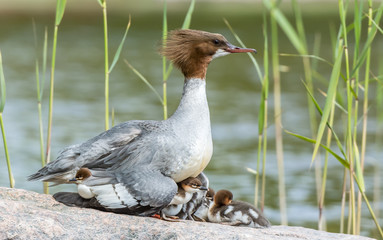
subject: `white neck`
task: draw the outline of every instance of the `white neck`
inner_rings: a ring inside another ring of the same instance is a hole
[[[185,121],[190,122],[197,121],[201,123],[201,118],[206,121],[208,121],[210,127],[210,116],[209,111],[206,94],[206,82],[204,79],[196,78],[186,79],[184,86],[182,97],[179,105],[177,109],[170,119],[178,121]]]

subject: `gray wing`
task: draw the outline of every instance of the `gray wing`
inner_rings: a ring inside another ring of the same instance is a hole
[[[115,177],[114,184],[97,185],[91,187],[92,192],[94,193],[98,203],[108,211],[144,216],[150,216],[158,212],[169,204],[177,192],[177,185],[172,179],[162,174],[158,171],[145,167],[140,167],[130,171],[115,173]],[[87,182],[88,185],[92,183]]]
[[[130,143],[131,141],[140,136],[143,130],[140,126],[140,121],[130,121],[118,125],[81,144],[73,145],[62,150],[55,161],[51,162],[34,174],[28,177],[28,180],[39,180],[60,183],[66,183],[75,176],[77,170],[84,166],[88,166],[100,168],[105,168],[110,167],[112,163],[105,163],[104,159],[108,156],[117,152],[122,148]],[[157,121],[149,121],[154,125],[156,125]]]

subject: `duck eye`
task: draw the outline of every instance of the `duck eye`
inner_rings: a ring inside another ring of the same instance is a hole
[[[221,42],[217,39],[214,39],[213,42],[215,45],[219,45],[220,43]]]

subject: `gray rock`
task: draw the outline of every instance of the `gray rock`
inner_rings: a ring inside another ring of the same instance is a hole
[[[174,222],[168,222],[149,217],[140,217],[110,213],[89,209],[69,207],[57,202],[49,195],[41,194],[24,190],[0,187],[0,239],[141,239],[205,239],[242,239],[285,240],[289,239],[326,240],[331,239],[354,240],[363,240],[372,239],[365,237],[331,233],[300,227],[276,226],[266,229],[256,229],[244,227],[233,227],[219,224],[188,221]]]

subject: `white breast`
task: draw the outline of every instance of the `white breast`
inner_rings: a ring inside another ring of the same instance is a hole
[[[182,208],[182,204],[178,204],[180,205],[170,205],[162,210],[162,213],[166,215],[167,216],[175,216],[180,212]]]
[[[186,203],[190,201],[193,195],[193,193],[185,192],[185,196],[175,195],[169,205],[181,205]]]
[[[205,142],[202,141],[195,146],[195,150],[194,153],[195,153],[184,165],[180,164],[180,170],[171,176],[176,182],[179,182],[189,177],[196,177],[205,169],[209,162],[211,158],[213,151],[213,146],[212,141],[210,136],[209,138],[207,138]]]
[[[81,197],[87,199],[89,199],[95,196],[95,195],[90,188],[90,187],[87,186],[83,184],[78,184],[78,192]]]

